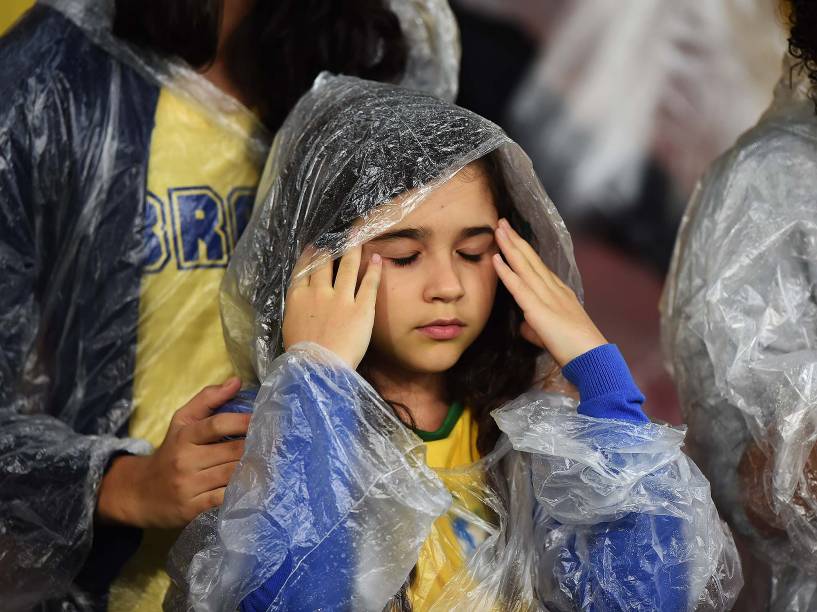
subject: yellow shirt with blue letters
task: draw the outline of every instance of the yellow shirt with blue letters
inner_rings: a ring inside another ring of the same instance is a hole
[[[245,132],[230,131],[194,103],[163,88],[158,99],[149,157],[145,213],[146,261],[141,284],[137,353],[133,384],[133,408],[129,434],[160,446],[174,412],[206,385],[219,384],[234,373],[223,339],[218,303],[219,286],[239,235],[248,222],[263,161],[249,143],[256,125],[250,116],[231,117]],[[142,544],[111,587],[109,608],[114,611],[159,610],[170,580],[164,570],[168,550],[178,535],[178,531],[149,529],[144,532]]]

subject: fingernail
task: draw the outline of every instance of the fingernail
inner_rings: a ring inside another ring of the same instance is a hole
[[[510,229],[510,226],[508,222],[505,218],[501,218],[499,221],[499,223],[502,227],[506,229]]]
[[[381,262],[381,256],[376,253],[372,255],[371,259],[371,263],[374,264],[380,264]]]
[[[503,239],[507,239],[508,235],[504,227],[500,226],[499,226],[496,231],[497,235],[501,238]]]

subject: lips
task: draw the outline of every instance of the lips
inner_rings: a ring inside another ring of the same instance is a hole
[[[457,337],[461,334],[465,324],[461,321],[457,319],[439,319],[417,328],[419,332],[435,340],[449,340]]]

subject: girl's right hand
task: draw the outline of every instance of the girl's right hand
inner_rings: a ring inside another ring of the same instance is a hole
[[[327,261],[308,275],[296,276],[315,252],[307,250],[300,258],[293,275],[294,280],[288,290],[282,331],[285,351],[299,342],[314,342],[333,352],[355,370],[368,349],[371,340],[375,311],[375,303],[381,277],[382,263],[379,255],[373,255],[357,289],[362,248],[358,246],[350,250],[341,258],[333,286],[333,261]]]

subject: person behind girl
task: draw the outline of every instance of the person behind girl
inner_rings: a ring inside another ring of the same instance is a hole
[[[227,489],[222,509],[201,515],[184,532],[172,551],[169,570],[174,585],[165,603],[168,608],[267,610],[360,609],[630,609],[655,610],[728,609],[742,584],[733,541],[714,510],[706,480],[680,449],[684,432],[650,423],[640,408],[644,400],[616,346],[608,344],[581,307],[581,288],[567,231],[533,173],[528,158],[497,126],[470,112],[423,93],[351,78],[323,75],[295,107],[273,145],[255,211],[222,287],[222,314],[228,345],[244,382],[262,386],[243,395],[252,413],[243,457]],[[558,368],[579,389],[580,404],[559,389]]]

